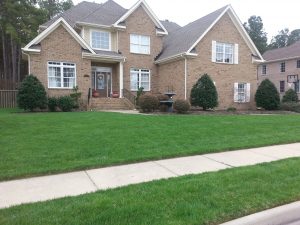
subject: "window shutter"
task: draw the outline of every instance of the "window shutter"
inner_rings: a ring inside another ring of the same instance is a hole
[[[238,83],[234,83],[234,102],[239,102],[238,99]]]
[[[238,64],[238,59],[239,55],[238,57],[239,48],[238,44],[235,44],[234,49],[234,64]]]
[[[250,83],[247,83],[246,86],[246,102],[250,102],[250,96],[251,90]]]
[[[216,41],[212,41],[212,62],[216,62]]]

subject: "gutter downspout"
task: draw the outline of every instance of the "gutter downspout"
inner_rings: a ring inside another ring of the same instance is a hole
[[[30,59],[30,56],[27,52],[26,54],[23,50],[23,54],[26,55],[27,55],[28,59],[28,74],[31,74]]]

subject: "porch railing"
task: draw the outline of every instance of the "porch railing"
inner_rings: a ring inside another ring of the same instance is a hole
[[[132,92],[126,89],[121,90],[123,91],[123,97],[127,98],[135,107],[136,105],[136,97],[133,93],[132,95]]]
[[[0,90],[0,108],[12,108],[17,107],[17,90]]]

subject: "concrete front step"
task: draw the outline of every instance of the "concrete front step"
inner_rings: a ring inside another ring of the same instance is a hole
[[[91,100],[91,104],[90,108],[94,110],[130,110],[135,108],[134,106],[128,99],[124,98],[92,98]]]

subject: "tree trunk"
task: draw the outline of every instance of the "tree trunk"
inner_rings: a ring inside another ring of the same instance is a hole
[[[16,87],[15,82],[16,84],[16,80],[17,74],[16,76],[17,68],[16,70],[17,66],[17,62],[16,45],[13,39],[12,40],[12,36],[10,36],[11,44],[11,57],[12,73],[12,80],[14,85],[14,89]]]
[[[6,40],[5,35],[3,29],[1,33],[2,35],[2,43],[3,47],[2,45],[3,49],[2,48],[3,52],[2,50],[3,54],[2,52],[3,55],[3,77],[6,78],[7,78],[8,74],[7,76],[7,62],[6,47]]]
[[[19,43],[17,46],[18,54],[17,69],[17,84],[18,88],[21,81],[20,77],[21,67],[22,54],[21,53],[21,47]]]

